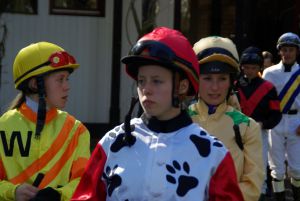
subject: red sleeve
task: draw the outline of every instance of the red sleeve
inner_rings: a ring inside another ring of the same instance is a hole
[[[2,180],[6,179],[6,173],[1,157],[0,159],[0,180]]]
[[[106,189],[105,185],[102,181],[101,179],[103,172],[104,166],[107,158],[105,153],[101,145],[98,143],[89,160],[84,172],[78,185],[71,199],[71,201],[105,201],[106,199]]]
[[[215,173],[211,179],[209,189],[209,201],[244,201],[243,196],[238,184],[237,177],[235,169],[233,160],[230,154],[228,152],[218,167]]]

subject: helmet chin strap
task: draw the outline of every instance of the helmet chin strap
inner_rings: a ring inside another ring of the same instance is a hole
[[[125,134],[123,140],[127,146],[131,146],[135,143],[136,139],[132,134],[131,131],[132,131],[130,123],[131,117],[134,107],[139,100],[138,98],[134,97],[131,98],[131,103],[130,108],[128,112],[125,117],[124,128],[125,126]]]
[[[179,73],[175,72],[172,72],[172,84],[173,82],[172,87],[172,106],[176,108],[179,108],[181,104],[182,101],[179,94],[179,89],[180,77]]]
[[[37,117],[37,121],[35,134],[35,138],[39,139],[44,126],[45,121],[46,117],[46,108],[45,91],[44,80],[43,76],[37,76],[37,83],[39,99],[38,106]]]

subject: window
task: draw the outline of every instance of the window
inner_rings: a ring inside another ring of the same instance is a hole
[[[104,17],[105,15],[105,0],[50,0],[50,14],[59,15],[80,15],[95,16],[99,16]]]

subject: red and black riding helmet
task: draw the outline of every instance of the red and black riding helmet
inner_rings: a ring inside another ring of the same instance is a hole
[[[126,70],[127,74],[135,80],[137,79],[138,68],[142,65],[155,64],[160,65],[169,69],[173,71],[177,71],[184,72],[191,84],[192,88],[189,95],[195,95],[198,91],[198,82],[199,70],[197,58],[193,50],[191,45],[187,39],[178,31],[164,27],[158,27],[138,40],[136,44],[132,48],[128,56],[122,58],[122,62],[126,65]]]

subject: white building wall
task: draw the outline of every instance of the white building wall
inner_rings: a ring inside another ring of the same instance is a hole
[[[38,15],[9,14],[5,12],[3,19],[7,25],[8,33],[6,43],[6,55],[3,61],[2,80],[0,94],[0,100],[1,112],[3,112],[17,93],[14,88],[12,74],[12,66],[15,56],[20,49],[31,43],[39,41],[47,41],[55,43],[61,46],[71,53],[77,60],[81,67],[70,76],[71,88],[69,101],[65,109],[83,122],[108,122],[109,117],[110,89],[112,41],[113,1],[106,1],[105,17],[76,16],[58,15],[49,15],[49,1],[38,1]]]
[[[69,101],[65,109],[77,118],[84,122],[91,123],[109,123],[110,96],[111,86],[112,50],[113,22],[113,0],[105,0],[105,17],[76,16],[60,15],[49,15],[49,1],[38,1],[38,15],[11,14],[7,13],[2,15],[8,29],[8,33],[6,43],[6,54],[2,62],[2,78],[0,92],[0,113],[4,112],[17,93],[14,88],[12,72],[12,66],[14,58],[20,49],[31,43],[41,41],[47,41],[55,43],[63,47],[75,57],[80,66],[78,70],[74,72],[70,78],[71,88]],[[131,47],[126,37],[128,37],[133,44],[137,39],[137,33],[130,11],[126,21],[126,17],[130,0],[123,0],[122,46],[121,55],[123,56],[127,55]],[[121,63],[121,81],[120,104],[120,121],[123,121],[125,115],[129,107],[131,94],[136,92],[134,82],[127,77],[124,66]],[[173,27],[174,5],[174,0],[165,1],[161,0],[159,2],[160,9],[157,18],[157,25],[162,26]],[[134,3],[141,20],[141,0],[139,0]],[[126,25],[128,32],[129,36],[126,35]]]
[[[136,30],[135,25],[133,18],[132,12],[129,12],[129,16],[126,20],[126,16],[129,6],[130,0],[123,0],[123,25],[122,30],[123,28],[122,41],[122,55],[125,56],[127,55],[131,48],[131,44],[133,44],[138,38],[138,34]],[[129,109],[130,105],[131,96],[133,95],[137,96],[135,84],[126,74],[125,71],[125,67],[123,64],[121,67],[122,74],[121,75],[121,93],[120,100],[121,110],[120,115],[121,121],[124,121],[125,116]],[[164,26],[168,27],[173,28],[174,14],[174,0],[158,0],[159,9],[156,22],[157,26]],[[139,19],[141,19],[141,14],[142,16],[141,9],[142,5],[141,4],[141,0],[137,0],[139,1],[135,1],[135,7],[137,10]],[[129,30],[129,36],[126,35],[126,26],[128,27],[127,30]],[[131,39],[129,42],[127,38]]]

